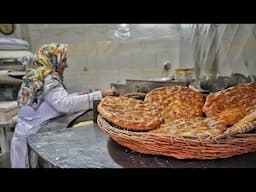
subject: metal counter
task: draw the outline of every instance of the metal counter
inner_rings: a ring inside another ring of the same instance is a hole
[[[250,153],[232,157],[231,158],[211,160],[197,160],[189,159],[181,160],[166,156],[148,155],[138,153],[130,150],[116,143],[112,139],[99,129],[97,125],[93,124],[77,128],[68,128],[39,133],[29,137],[28,142],[29,149],[38,155],[39,158],[49,165],[48,167],[63,168],[256,168],[256,153]]]
[[[124,95],[128,93],[132,93],[139,92],[146,93],[153,89],[160,87],[176,85],[182,86],[186,86],[189,84],[185,82],[180,82],[172,80],[160,80],[161,78],[153,80],[131,80],[127,79],[125,83],[111,83],[111,87],[115,87],[119,93],[120,95]]]

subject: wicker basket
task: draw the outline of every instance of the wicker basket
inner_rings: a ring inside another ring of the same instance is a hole
[[[250,152],[256,151],[256,133],[249,133],[237,134],[231,137],[220,138],[216,139],[208,139],[188,138],[176,136],[171,138],[169,135],[146,132],[137,132],[120,129],[112,126],[104,119],[98,114],[97,122],[99,127],[115,141],[121,145],[138,152],[146,154],[160,155],[171,156],[180,159],[209,159],[226,158]]]

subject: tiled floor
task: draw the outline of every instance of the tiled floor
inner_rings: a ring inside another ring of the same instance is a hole
[[[0,168],[10,168],[10,158],[9,153],[5,153],[7,154],[0,155]]]

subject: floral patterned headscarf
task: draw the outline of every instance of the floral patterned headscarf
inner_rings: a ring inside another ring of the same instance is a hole
[[[29,70],[25,76],[24,75],[23,80],[18,96],[18,102],[19,106],[24,105],[28,105],[36,107],[41,103],[41,99],[43,94],[47,93],[50,89],[62,83],[62,77],[58,73],[59,66],[62,61],[67,57],[67,49],[68,45],[59,43],[51,43],[49,44],[45,44],[39,48],[38,53],[34,55],[34,61],[33,65]],[[52,85],[47,85],[44,91],[44,81],[45,77],[50,74],[52,74],[52,78],[56,79]],[[56,82],[60,82],[57,85]]]

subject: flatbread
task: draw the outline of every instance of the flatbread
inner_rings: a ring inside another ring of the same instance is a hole
[[[211,137],[215,137],[222,134],[226,129],[226,125],[222,122],[217,121],[210,118],[200,117],[195,117],[193,118],[185,119],[187,118],[174,119],[166,119],[164,123],[161,124],[160,128],[150,131],[152,133],[156,133],[163,134],[171,136],[175,136],[190,137],[194,138],[194,137],[198,138]]]
[[[160,111],[162,120],[163,119],[170,118],[176,119],[174,118],[189,118],[202,116],[203,114],[202,108],[204,104],[204,97],[202,93],[198,92],[195,91],[187,87],[179,86],[166,86],[168,87],[163,87],[157,88],[149,92],[145,97],[145,102],[147,102],[155,106]]]
[[[159,112],[154,106],[147,103],[143,101],[132,98],[125,97],[121,97],[107,96],[102,99],[97,108],[100,115],[110,122],[123,128],[130,130],[138,131],[142,131],[154,129],[159,127],[161,122]]]
[[[243,84],[242,84],[235,86],[229,88],[215,93],[211,93],[207,96],[206,101],[203,107],[203,110],[207,117],[211,117],[211,118],[225,122],[228,125],[232,125],[236,123],[242,119],[242,118],[253,110],[255,109],[256,103],[256,82],[251,83]]]

